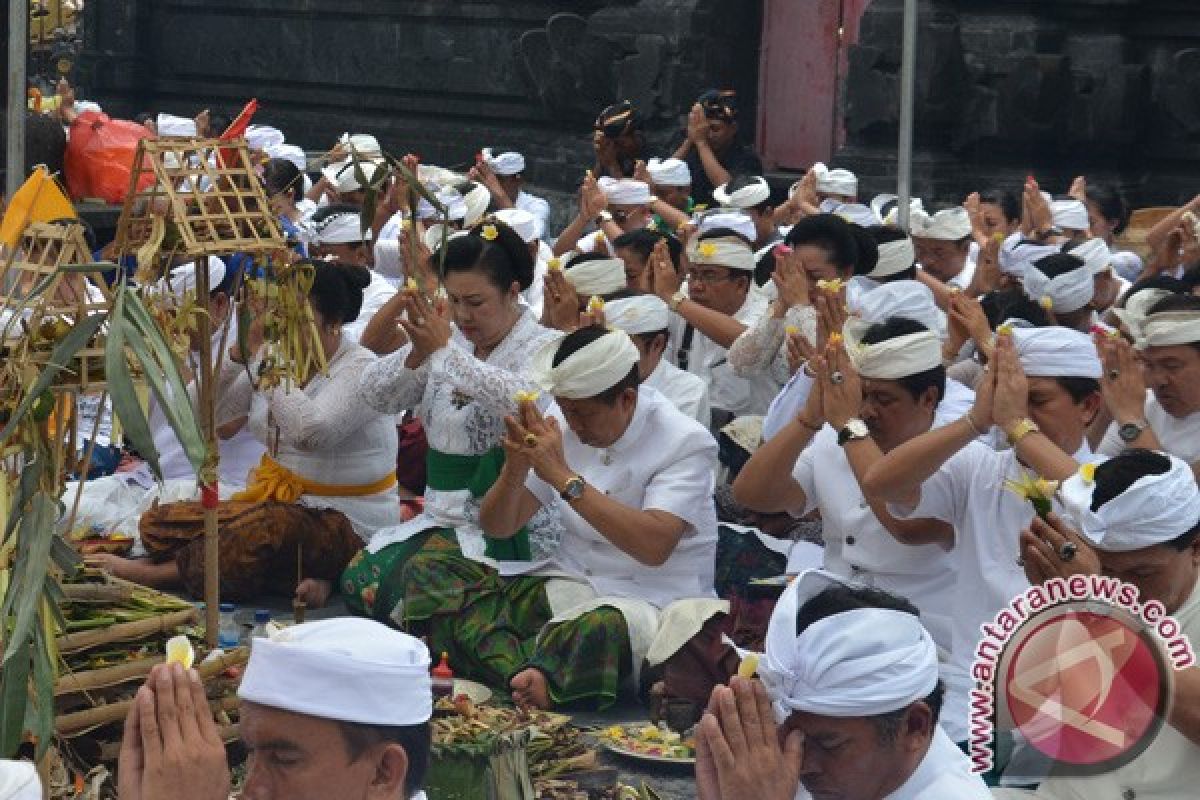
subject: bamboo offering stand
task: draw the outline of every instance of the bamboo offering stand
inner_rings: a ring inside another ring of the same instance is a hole
[[[244,140],[225,141],[184,137],[141,140],[117,230],[116,251],[119,256],[136,256],[139,284],[147,286],[168,277],[170,268],[181,260],[197,262],[195,295],[203,305],[211,292],[205,258],[243,252],[257,265],[286,258],[287,244],[265,194]],[[219,619],[219,562],[217,519],[218,488],[217,477],[218,451],[215,412],[216,406],[211,321],[206,313],[196,315],[200,348],[197,374],[198,418],[207,453],[197,475],[204,509],[206,641],[215,648]],[[145,190],[137,189],[148,173],[154,180]],[[227,346],[223,335],[219,353]]]

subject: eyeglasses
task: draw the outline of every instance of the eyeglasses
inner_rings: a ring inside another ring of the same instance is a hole
[[[705,271],[701,272],[693,270],[687,270],[686,275],[690,283],[696,283],[711,284],[734,279],[734,275],[728,272],[724,273],[720,273],[711,271]]]

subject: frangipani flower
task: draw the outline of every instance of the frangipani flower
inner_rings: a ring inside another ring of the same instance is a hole
[[[498,231],[495,225],[489,224],[482,227],[480,235],[487,241],[494,241],[498,236]]]
[[[590,313],[596,313],[604,310],[605,305],[604,301],[601,297],[593,295],[588,301],[587,310]]]
[[[555,257],[550,259],[547,263],[547,267],[549,271],[558,271],[562,269],[562,262],[560,258]]]
[[[195,653],[191,643],[186,635],[178,635],[168,640],[165,648],[167,664],[180,663],[185,670],[191,668],[194,662]]]
[[[1053,310],[1054,304],[1053,299],[1048,295],[1043,295],[1039,300],[1039,305],[1044,309],[1048,311]]]

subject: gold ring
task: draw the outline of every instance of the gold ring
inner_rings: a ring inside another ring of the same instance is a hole
[[[537,446],[538,442],[537,436],[531,433],[527,433],[524,438],[524,443],[527,448],[533,448]]]

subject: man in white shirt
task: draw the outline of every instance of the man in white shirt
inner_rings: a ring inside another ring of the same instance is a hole
[[[238,690],[241,743],[250,755],[242,789],[244,796],[261,800],[313,800],[337,797],[368,797],[380,800],[426,800],[422,787],[428,766],[433,702],[428,648],[415,638],[366,619],[338,618],[297,625],[256,640]],[[178,800],[225,800],[230,794],[231,778],[223,742],[213,718],[204,686],[196,673],[177,663],[156,666],[138,691],[125,721],[118,766],[118,793],[121,798],[174,798]]]
[[[940,414],[945,385],[939,338],[921,324],[901,317],[874,324],[853,320],[846,325],[847,345],[809,365],[819,382],[802,411],[756,451],[732,485],[738,502],[756,511],[768,513],[787,512],[799,519],[818,509],[823,521],[824,567],[832,573],[892,592],[921,608],[922,620],[941,648],[950,650],[950,610],[955,572],[953,563],[941,543],[953,536],[948,524],[934,519],[897,521],[881,502],[867,502],[858,483],[871,465],[897,446],[930,429],[957,420]],[[905,547],[889,531],[903,531],[911,540],[929,539],[929,544]]]
[[[477,164],[470,173],[470,177],[481,182],[491,193],[493,211],[512,208],[530,213],[535,219],[534,239],[544,239],[550,209],[548,202],[543,198],[530,194],[523,189],[526,160],[521,153],[513,151],[496,153],[490,148],[484,148]]]
[[[1147,316],[1122,316],[1133,322],[1137,353],[1121,339],[1097,338],[1105,361],[1105,375],[1102,384],[1109,413],[1113,421],[1099,447],[1101,454],[1114,455],[1129,447],[1164,450],[1188,462],[1200,475],[1200,299],[1192,296],[1166,294],[1151,306]]]
[[[554,396],[558,406],[543,416],[532,399],[522,397],[519,416],[506,418],[505,464],[480,506],[480,525],[490,537],[510,538],[542,509],[558,509],[563,527],[560,545],[548,564],[504,563],[498,571],[453,554],[420,553],[403,567],[403,619],[423,626],[434,649],[449,651],[458,671],[496,686],[509,686],[518,705],[543,708],[581,700],[604,707],[615,701],[620,685],[646,661],[658,665],[684,645],[712,615],[728,608],[712,592],[717,535],[712,470],[717,444],[703,427],[680,412],[654,390],[638,388],[639,352],[624,332],[589,325],[550,343],[537,353],[531,369],[536,383]]]
[[[361,226],[361,209],[357,206],[346,204],[333,204],[320,209],[313,215],[313,223],[316,229],[317,240],[312,249],[314,258],[326,259],[370,268],[371,247],[369,229],[364,232]],[[345,333],[353,342],[358,342],[372,316],[384,306],[396,293],[397,289],[382,275],[371,268],[371,282],[364,291],[362,307],[356,321],[344,326]]]
[[[888,502],[888,512],[901,519],[932,518],[951,524],[953,533],[943,538],[912,538],[893,532],[902,543],[927,544],[932,540],[954,551],[957,569],[953,606],[951,659],[946,668],[961,677],[969,673],[981,625],[1029,585],[1019,563],[1018,535],[1034,515],[1034,505],[1005,486],[1032,477],[1059,481],[1076,472],[1078,461],[1090,454],[1083,434],[1101,404],[1098,381],[1102,367],[1090,338],[1073,330],[1054,327],[998,331],[994,359],[978,388],[974,408],[955,423],[930,430],[893,449],[872,465],[861,484],[867,499]],[[965,691],[950,693],[942,723],[955,742],[967,739],[968,699]],[[997,451],[977,439],[995,423],[1008,437],[1012,449]]]
[[[1064,516],[1036,521],[1021,537],[1029,580],[1038,582],[1080,574],[1102,574],[1120,578],[1138,587],[1140,602],[1158,601],[1194,646],[1200,639],[1200,496],[1191,468],[1176,457],[1137,448],[1096,466],[1090,476],[1081,471],[1062,484]],[[1200,668],[1194,665],[1173,674],[1171,705],[1164,725],[1139,755],[1113,770],[1089,776],[1061,774],[1055,768],[1035,792],[996,790],[997,798],[1033,797],[1048,800],[1092,800],[1096,798],[1180,798],[1194,796],[1200,777]],[[1069,560],[1058,555],[1068,545],[1077,551]]]
[[[668,357],[679,368],[700,376],[708,385],[714,428],[719,428],[736,416],[763,414],[779,388],[779,382],[767,370],[748,378],[737,375],[727,359],[727,348],[767,310],[767,298],[753,283],[755,259],[750,243],[732,230],[718,228],[693,238],[686,249],[689,266],[686,290],[669,263],[655,267],[653,289],[672,311]]]
[[[669,339],[668,329],[670,314],[666,304],[655,295],[628,290],[608,296],[603,311],[604,323],[628,333],[641,355],[639,370],[643,385],[655,389],[672,403],[677,409],[706,426],[711,418],[707,384],[698,376],[680,369],[663,358]]]
[[[945,690],[938,676],[937,647],[921,623],[917,609],[903,599],[849,582],[824,571],[807,571],[783,592],[770,620],[765,653],[756,666],[762,683],[735,677],[731,687],[717,687],[697,734],[697,800],[809,800],[817,797],[844,800],[987,800],[992,796],[967,759],[937,724]]]
[[[976,265],[968,259],[972,240],[972,229],[968,212],[960,206],[940,211],[932,215],[921,212],[912,214],[911,231],[921,269],[937,280],[949,286],[964,290],[970,285]]]

